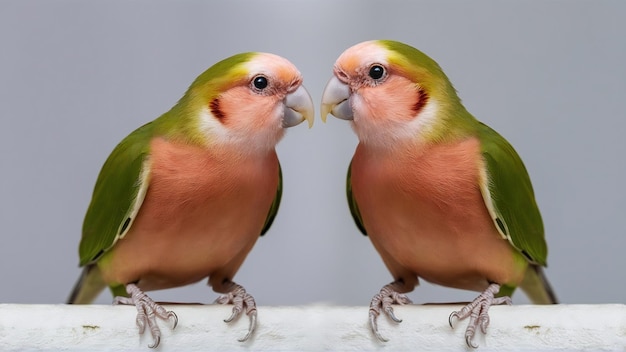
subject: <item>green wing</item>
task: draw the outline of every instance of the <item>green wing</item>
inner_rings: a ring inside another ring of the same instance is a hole
[[[354,199],[352,191],[351,178],[351,162],[348,168],[346,187],[346,192],[348,203],[349,208],[356,225],[360,231],[363,235],[367,236],[366,230],[365,230],[359,209],[355,199]]]
[[[261,237],[268,231],[272,224],[277,214],[280,205],[282,194],[282,170],[279,162],[279,179],[276,196],[271,206],[265,223],[263,228],[261,232]]]
[[[500,233],[504,237],[531,262],[545,267],[547,256],[547,247],[544,236],[544,229],[542,219],[535,198],[529,175],[520,157],[509,143],[501,136],[491,128],[481,123],[479,131],[482,144],[481,148],[485,166],[485,174],[482,181],[481,190],[486,205]]]
[[[127,233],[143,201],[148,187],[149,173],[149,144],[152,134],[152,123],[148,123],[134,131],[117,145],[104,164],[97,179],[92,198],[83,223],[82,238],[79,248],[80,266],[95,262],[122,237]]]

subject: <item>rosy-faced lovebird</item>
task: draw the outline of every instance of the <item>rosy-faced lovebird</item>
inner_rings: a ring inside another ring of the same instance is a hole
[[[161,334],[155,317],[171,322],[176,327],[177,317],[147,296],[144,292],[187,285],[208,277],[208,283],[216,292],[224,294],[217,299],[218,303],[234,305],[229,322],[244,312],[250,317],[249,329],[242,342],[255,330],[257,313],[254,298],[241,286],[233,282],[233,277],[258,238],[269,229],[278,211],[282,192],[282,175],[275,148],[287,128],[307,120],[310,128],[313,121],[313,104],[296,67],[286,59],[272,54],[251,52],[234,55],[217,63],[198,76],[180,100],[166,113],[132,132],[115,147],[100,171],[84,221],[79,251],[82,273],[67,303],[89,303],[108,285],[117,303],[135,305],[138,311],[137,322],[141,334],[148,327],[154,340],[150,347],[158,346]]]
[[[329,113],[340,119],[350,120],[359,142],[348,170],[347,183],[348,205],[359,230],[368,236],[395,280],[374,296],[370,304],[369,319],[372,330],[379,339],[385,341],[377,326],[377,317],[383,312],[396,322],[400,321],[393,313],[392,304],[411,303],[405,293],[412,291],[420,278],[438,285],[481,292],[477,298],[459,311],[451,313],[449,320],[470,318],[465,334],[466,345],[476,347],[473,339],[478,326],[484,334],[489,323],[488,308],[494,304],[511,303],[510,296],[519,285],[533,302],[542,304],[557,303],[542,269],[546,265],[547,251],[542,220],[527,171],[516,151],[502,136],[475,118],[466,110],[449,80],[436,62],[417,49],[396,41],[378,40],[360,43],[343,52],[334,65],[333,75],[323,93],[321,112],[323,121]]]

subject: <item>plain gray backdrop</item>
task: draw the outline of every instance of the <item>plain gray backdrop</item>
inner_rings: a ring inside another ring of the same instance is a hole
[[[242,51],[265,51],[284,56],[298,66],[318,111],[321,94],[339,54],[356,43],[372,39],[394,39],[413,45],[437,60],[452,81],[469,111],[504,135],[520,153],[531,176],[544,221],[549,249],[548,275],[560,299],[566,303],[626,303],[626,231],[626,137],[626,2],[620,1],[235,1],[0,1],[0,292],[0,303],[63,303],[79,274],[77,249],[83,218],[99,168],[115,145],[131,131],[167,111],[180,97],[195,77],[215,62]],[[256,245],[234,280],[244,285],[260,305],[286,305],[320,303],[366,306],[381,286],[393,280],[367,238],[359,234],[348,211],[344,191],[346,170],[357,141],[347,122],[332,118],[324,125],[316,115],[316,123],[310,131],[304,124],[290,129],[277,148],[284,172],[284,197],[273,228]],[[203,281],[193,286],[150,293],[155,300],[210,303],[218,296]],[[410,296],[416,303],[472,300],[477,293],[434,286],[423,282]],[[111,295],[106,291],[96,302],[111,303]],[[517,293],[513,302],[528,303],[525,295]]]

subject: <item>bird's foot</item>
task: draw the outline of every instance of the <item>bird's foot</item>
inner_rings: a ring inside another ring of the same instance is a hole
[[[139,333],[143,334],[145,330],[146,326],[148,326],[154,341],[153,344],[149,345],[150,348],[155,348],[159,345],[161,337],[161,332],[157,324],[156,319],[157,317],[168,321],[173,320],[172,330],[176,327],[178,322],[178,316],[172,311],[168,311],[160,305],[155,302],[142,291],[134,284],[126,284],[126,290],[130,297],[126,297],[118,296],[114,298],[114,304],[134,305],[138,312],[136,320],[136,323],[139,328]]]
[[[403,321],[395,316],[392,304],[398,304],[403,305],[412,303],[412,301],[408,298],[406,294],[399,293],[396,287],[400,285],[397,281],[386,285],[381,289],[379,293],[374,296],[371,301],[369,311],[369,319],[371,328],[376,337],[381,341],[385,342],[389,341],[378,331],[377,320],[378,316],[383,312],[391,319],[398,324]]]
[[[246,335],[237,341],[244,342],[252,335],[256,327],[257,315],[256,303],[252,295],[251,295],[240,285],[233,283],[232,289],[227,293],[217,298],[215,302],[221,304],[233,304],[232,313],[230,317],[224,320],[227,324],[240,316],[243,311],[249,316],[250,320],[249,327]]]
[[[467,345],[472,348],[476,348],[479,346],[474,343],[473,339],[477,328],[480,326],[480,330],[485,334],[490,321],[488,313],[490,306],[504,304],[512,304],[511,298],[507,296],[503,297],[494,297],[500,291],[500,285],[493,283],[473,301],[465,306],[459,311],[452,312],[449,317],[449,323],[452,328],[453,326],[452,322],[454,318],[461,320],[470,317],[469,323],[465,333],[465,340]]]

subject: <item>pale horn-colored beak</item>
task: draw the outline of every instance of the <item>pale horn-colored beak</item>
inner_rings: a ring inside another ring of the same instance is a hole
[[[335,117],[346,120],[353,120],[353,112],[350,99],[351,95],[349,86],[343,83],[334,75],[327,84],[322,95],[321,112],[321,117],[323,122],[326,122],[327,115],[330,113]]]
[[[282,126],[286,128],[295,126],[306,120],[310,129],[312,127],[314,120],[314,106],[310,95],[303,85],[300,85],[295,91],[287,95],[284,100],[284,115],[282,121]]]

